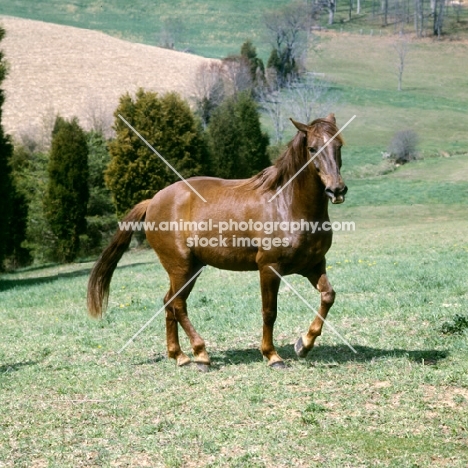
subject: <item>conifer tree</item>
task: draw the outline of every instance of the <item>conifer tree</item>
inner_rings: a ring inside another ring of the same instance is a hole
[[[227,99],[218,107],[213,115],[208,128],[211,151],[211,173],[218,177],[234,179],[250,177],[271,164],[267,152],[269,141],[268,136],[261,131],[260,119],[257,105],[248,91]]]
[[[86,137],[76,118],[69,121],[57,116],[52,135],[52,141],[48,171],[49,179],[44,209],[47,220],[56,239],[54,250],[55,259],[62,262],[70,262],[75,259],[79,249],[79,235],[86,233],[86,215],[89,196],[88,181],[88,149]]]
[[[242,141],[239,150],[239,159],[245,161],[246,171],[245,177],[249,177],[256,174],[271,164],[267,151],[269,143],[269,138],[267,134],[262,132],[261,127],[258,106],[249,93],[241,93],[238,97],[236,104],[236,113]]]
[[[11,220],[14,215],[12,204],[13,198],[12,194],[14,188],[12,178],[10,163],[10,159],[13,153],[13,148],[9,136],[5,134],[2,124],[2,109],[4,102],[4,92],[0,88],[0,271],[4,266],[4,260],[8,253],[11,233]],[[0,85],[6,77],[7,71],[6,65],[3,54],[0,50]],[[0,42],[4,37],[6,31],[0,27]]]
[[[114,205],[112,201],[112,194],[106,186],[104,179],[104,174],[110,161],[110,157],[107,146],[107,142],[102,133],[98,131],[92,131],[87,134],[88,148],[89,180],[88,178],[89,192],[89,197],[87,213],[87,229],[86,236],[81,236],[81,251],[86,255],[95,254],[99,254],[103,247],[103,244],[107,244],[114,232],[117,224]]]
[[[119,105],[115,113],[115,129],[118,137],[109,144],[111,160],[105,175],[106,183],[112,194],[119,218],[136,204],[145,199],[153,197],[157,191],[179,180],[178,176],[119,118],[119,114],[185,178],[202,174],[206,171],[207,151],[201,125],[195,118],[188,104],[177,93],[169,93],[161,97],[157,94],[139,89],[134,100],[128,93],[121,97]]]

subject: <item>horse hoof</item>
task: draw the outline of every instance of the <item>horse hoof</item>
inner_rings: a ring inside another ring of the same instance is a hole
[[[204,373],[209,372],[210,368],[210,365],[208,364],[200,363],[196,363],[197,368],[199,371]]]
[[[182,355],[177,358],[177,366],[180,367],[184,367],[190,365],[192,361],[191,360],[188,356],[184,355]]]
[[[276,361],[269,365],[270,368],[279,369],[285,369],[286,367],[284,361]]]
[[[299,358],[305,358],[307,355],[309,351],[309,350],[305,348],[302,338],[301,336],[295,344],[294,349],[296,353]]]

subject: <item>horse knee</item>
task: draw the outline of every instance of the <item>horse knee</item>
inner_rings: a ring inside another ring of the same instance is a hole
[[[336,293],[335,292],[333,289],[331,289],[327,291],[323,291],[321,294],[321,299],[322,303],[329,306],[330,307],[332,306],[335,300]]]

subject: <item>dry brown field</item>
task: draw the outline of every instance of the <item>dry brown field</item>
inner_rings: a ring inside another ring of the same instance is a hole
[[[121,40],[100,32],[36,21],[0,16],[0,24],[7,32],[1,46],[9,66],[9,74],[4,83],[6,99],[2,121],[7,132],[18,138],[27,136],[39,139],[46,136],[49,131],[57,113],[66,118],[77,116],[82,126],[88,130],[96,120],[108,127],[112,124],[112,116],[120,96],[127,92],[134,93],[139,87],[160,93],[175,91],[188,99],[193,96],[196,71],[201,64],[210,60],[197,56],[166,49]]]

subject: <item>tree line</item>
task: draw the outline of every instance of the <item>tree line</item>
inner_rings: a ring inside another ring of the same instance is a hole
[[[123,116],[184,178],[200,175],[228,178],[248,178],[271,164],[268,151],[270,138],[262,131],[258,104],[255,100],[252,88],[241,87],[234,92],[226,93],[221,101],[210,104],[210,120],[203,123],[201,116],[204,112],[202,103],[193,110],[187,101],[174,92],[162,95],[141,89],[133,96],[128,93],[122,96],[114,115],[114,138],[106,139],[101,131],[84,131],[76,118],[66,119],[57,115],[52,132],[50,147],[39,149],[32,145],[14,145],[0,124],[0,268],[5,269],[27,265],[33,262],[67,262],[97,254],[115,229],[117,220],[139,201],[153,196],[158,191],[178,180],[174,173],[119,116]],[[6,64],[0,55],[0,80],[6,77]],[[0,90],[0,111],[4,97]],[[0,40],[5,32],[0,29]]]

